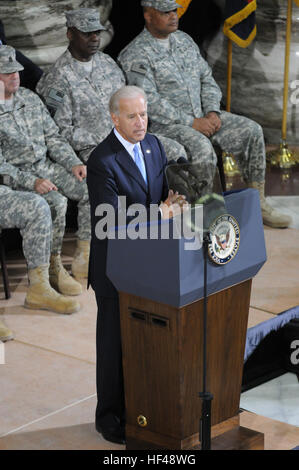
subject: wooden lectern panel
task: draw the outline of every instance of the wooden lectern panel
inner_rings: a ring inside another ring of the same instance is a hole
[[[124,293],[120,293],[120,301],[123,359],[126,404],[127,440],[139,441],[142,449],[142,442],[152,443],[153,448],[179,449],[190,448],[198,443],[198,435],[201,412],[201,400],[198,395],[202,388],[203,299],[180,308],[173,307]],[[207,390],[213,394],[212,409],[212,424],[215,428],[238,414],[239,407],[251,286],[251,279],[242,283],[208,297],[207,344]]]

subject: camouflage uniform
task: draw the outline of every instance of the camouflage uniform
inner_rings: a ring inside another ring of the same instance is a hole
[[[265,181],[265,149],[262,128],[255,122],[247,118],[229,113],[220,111],[221,91],[212,76],[211,70],[206,61],[202,58],[198,47],[188,35],[178,30],[170,35],[170,50],[165,49],[145,28],[119,55],[118,60],[126,75],[129,84],[141,86],[147,94],[149,105],[149,116],[151,123],[150,132],[158,133],[177,140],[184,146],[191,161],[203,161],[216,163],[217,159],[212,144],[217,144],[225,151],[232,152],[238,160],[245,181]],[[200,118],[213,111],[218,113],[222,124],[220,130],[209,138],[191,127],[195,118]]]
[[[67,142],[60,135],[57,127],[42,102],[36,94],[22,87],[14,94],[13,109],[7,109],[4,105],[0,105],[0,174],[9,176],[10,181],[9,185],[14,189],[25,191],[34,191],[35,182],[37,178],[47,178],[58,187],[58,191],[52,191],[41,196],[46,199],[51,209],[53,228],[53,234],[52,253],[60,253],[65,229],[65,215],[67,203],[67,198],[78,201],[78,239],[83,240],[90,240],[90,209],[86,181],[79,182],[71,172],[73,166],[82,164]]]
[[[23,252],[29,269],[33,269],[41,265],[49,264],[52,233],[52,226],[50,209],[46,201],[40,195],[24,192],[14,191],[6,186],[0,185],[0,229],[15,228],[19,228],[23,239]]]
[[[90,75],[80,65],[67,50],[41,79],[38,84],[36,90],[44,99],[62,134],[78,154],[82,161],[86,162],[91,151],[109,134],[113,127],[109,111],[109,99],[112,94],[125,84],[125,79],[122,72],[113,60],[107,55],[98,51],[93,57],[92,71]]]
[[[121,70],[109,56],[101,52],[96,53],[93,57],[93,64],[90,76],[72,56],[68,49],[56,62],[51,68],[48,73],[43,75],[37,86],[37,91],[44,99],[62,134],[78,154],[82,161],[86,163],[92,150],[107,137],[113,127],[109,111],[109,101],[112,94],[125,85],[125,78]],[[158,136],[161,140],[169,159],[176,159],[181,156],[186,157],[186,153],[182,145],[166,137]]]

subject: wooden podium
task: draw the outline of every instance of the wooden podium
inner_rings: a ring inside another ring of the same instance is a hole
[[[203,294],[203,251],[185,251],[184,240],[119,240],[109,240],[107,273],[120,293],[120,304],[126,409],[126,445],[128,450],[149,449],[200,450],[199,426],[201,414],[201,400],[198,393],[202,391]],[[257,191],[245,190],[225,196],[227,212],[235,217],[240,227],[240,247],[234,259],[225,266],[208,265],[207,339],[207,390],[213,394],[211,418],[212,426],[211,449],[263,449],[263,434],[239,426],[239,407],[251,287],[251,280],[265,262],[266,258],[263,228]]]

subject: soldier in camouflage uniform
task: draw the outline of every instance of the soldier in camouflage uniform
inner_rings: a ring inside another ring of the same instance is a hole
[[[19,87],[19,71],[23,68],[15,59],[15,50],[9,46],[0,46],[0,82],[4,91],[4,96],[0,104],[0,175],[4,175],[9,186],[15,190],[37,192],[47,201],[51,210],[53,224],[50,269],[50,281],[62,294],[71,295],[76,295],[82,292],[82,285],[66,273],[62,266],[60,254],[65,228],[65,216],[68,198],[78,201],[78,245],[72,265],[73,274],[85,272],[87,277],[88,261],[87,250],[90,242],[90,211],[87,187],[85,180],[86,169],[67,142],[60,136],[57,126],[50,116],[46,108],[37,95],[29,90]]]
[[[5,185],[0,185],[0,229],[19,228],[23,242],[23,252],[27,263],[29,276],[30,284],[25,301],[25,306],[31,308],[38,308],[50,310],[60,313],[72,313],[78,310],[80,306],[78,302],[61,295],[55,290],[51,286],[49,282],[49,266],[52,238],[52,221],[50,208],[45,199],[39,195],[28,192],[18,191],[13,190]],[[5,326],[0,324],[0,340],[5,341],[12,339],[13,335]]]
[[[272,209],[267,203],[264,196],[265,166],[265,148],[262,128],[255,122],[245,117],[236,115],[220,110],[221,92],[212,75],[211,70],[206,61],[202,58],[198,47],[188,35],[178,29],[177,7],[181,7],[173,0],[142,0],[140,4],[144,7],[145,28],[119,55],[118,60],[125,73],[130,84],[142,87],[148,95],[151,130],[177,140],[185,147],[189,158],[192,162],[210,162],[216,165],[217,158],[212,144],[217,144],[225,151],[233,153],[236,157],[244,178],[248,185],[259,190],[264,223],[273,227],[286,227],[291,223],[291,218]]]
[[[125,84],[125,78],[121,70],[109,55],[99,51],[101,30],[105,29],[100,22],[99,12],[94,9],[83,8],[77,10],[73,10],[66,13],[67,27],[67,36],[69,40],[69,47],[48,71],[41,78],[37,86],[36,90],[44,100],[62,134],[68,141],[83,162],[87,162],[89,156],[92,150],[107,137],[113,127],[109,111],[109,100],[111,95]],[[186,155],[183,146],[165,137],[161,139],[169,158],[175,159]]]

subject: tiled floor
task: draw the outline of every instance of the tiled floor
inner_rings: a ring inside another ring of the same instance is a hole
[[[243,393],[242,392],[240,405],[243,409],[251,411],[259,415],[297,426],[299,430],[299,384],[297,376],[295,373],[286,373],[283,375],[271,380]]]
[[[12,298],[4,301],[3,286],[0,287],[0,317],[15,333],[16,339],[5,344],[6,365],[0,365],[0,449],[90,449],[101,450],[124,449],[124,447],[112,444],[106,441],[94,430],[95,392],[95,340],[96,306],[93,290],[85,291],[80,297],[82,307],[81,311],[69,316],[65,316],[43,311],[32,311],[23,308],[27,280],[24,260],[19,253],[9,253],[9,275],[11,282]],[[299,304],[298,260],[296,256],[299,239],[299,217],[294,200],[295,228],[284,230],[265,229],[265,234],[268,260],[254,280],[251,299],[251,304],[248,328],[272,317],[278,313]],[[244,411],[240,414],[241,425],[265,433],[265,449],[291,449],[299,445],[299,426],[262,416],[258,409],[256,413]],[[68,268],[74,248],[73,236],[69,235],[65,239],[63,257]]]

